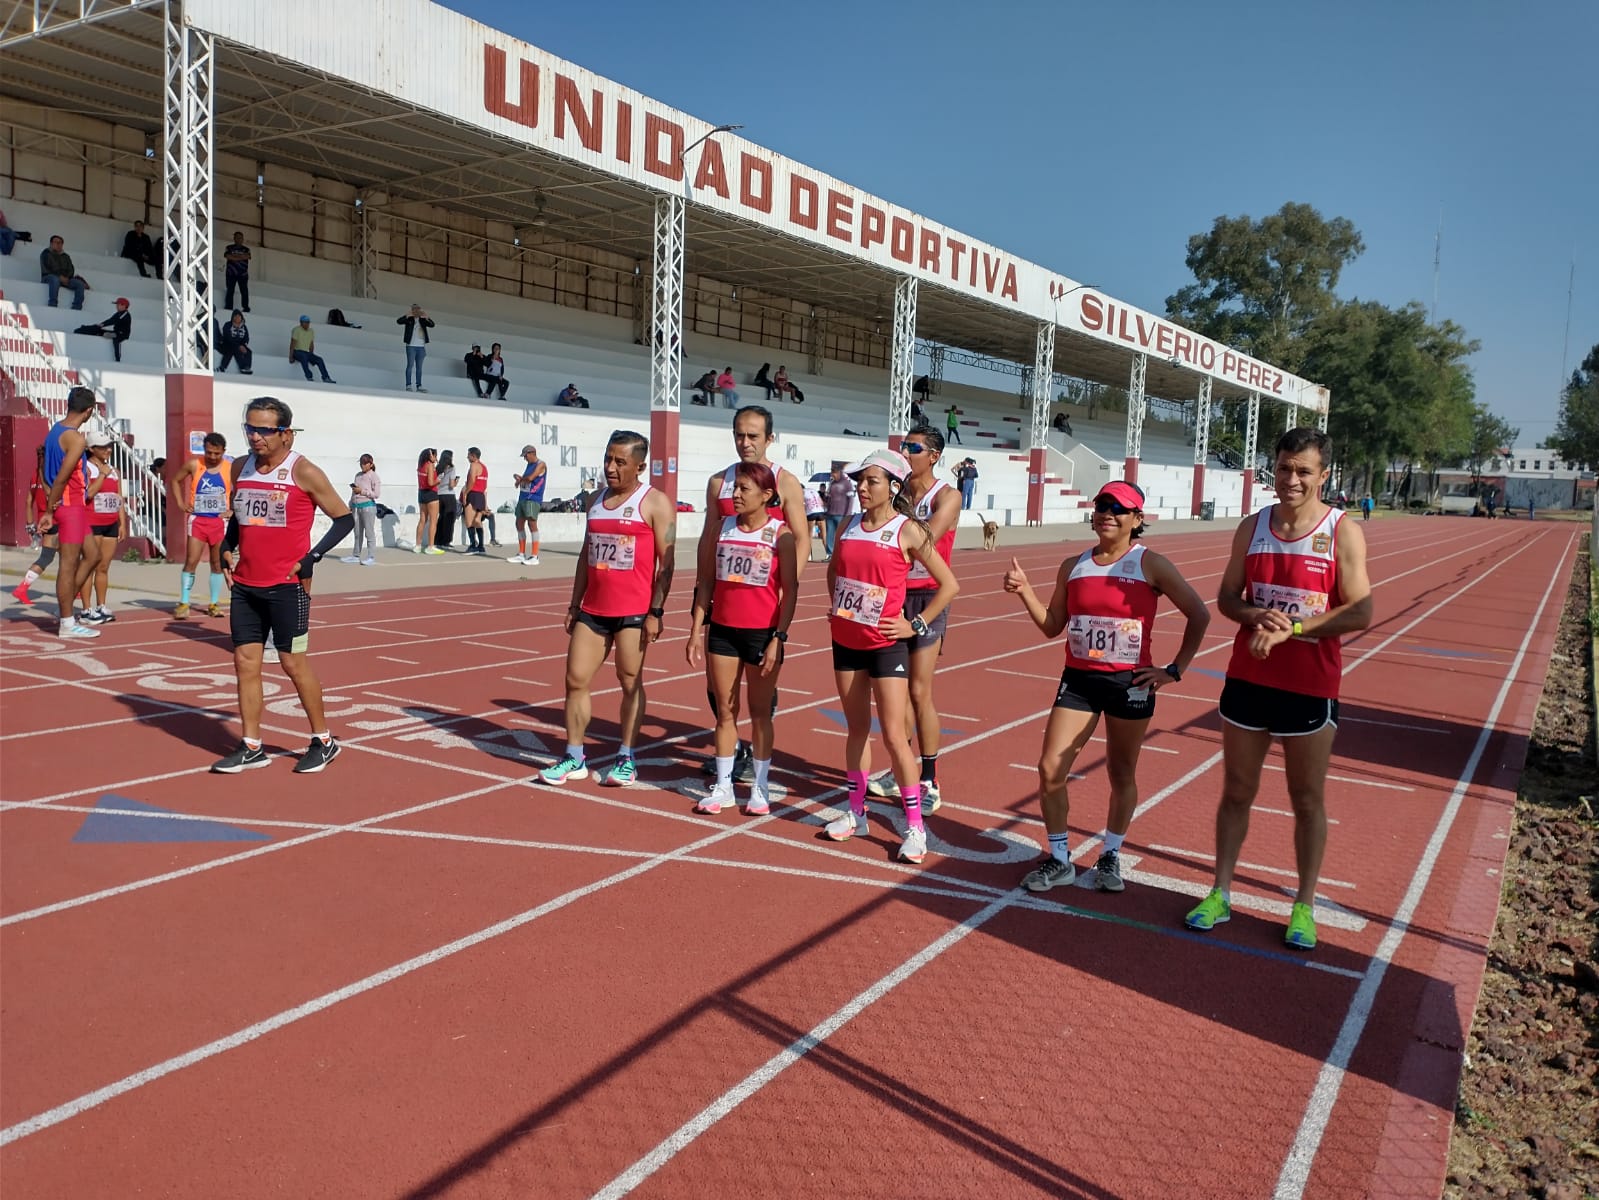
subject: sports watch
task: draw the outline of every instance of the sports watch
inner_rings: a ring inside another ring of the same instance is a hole
[[[1176,663],[1174,662],[1167,665],[1164,669],[1167,674],[1176,682],[1180,682],[1182,678],[1183,673]]]
[[[773,634],[774,638],[781,643],[786,644],[789,639],[787,631],[777,630]]]
[[[660,619],[664,619],[665,611],[664,607],[657,607],[648,609],[648,615]]]
[[[1303,626],[1301,621],[1296,619],[1292,621],[1291,627],[1291,631],[1294,636],[1301,636],[1303,633]]]
[[[910,625],[916,635],[920,637],[925,636],[928,632],[929,627],[920,614],[910,618]]]

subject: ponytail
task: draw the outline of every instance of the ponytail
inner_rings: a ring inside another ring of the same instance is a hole
[[[895,512],[905,517],[920,530],[928,546],[932,546],[934,543],[929,524],[915,515],[915,505],[910,499],[901,482],[890,479],[891,485],[895,488],[891,504]]]

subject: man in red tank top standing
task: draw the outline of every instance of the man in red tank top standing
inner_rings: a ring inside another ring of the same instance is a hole
[[[261,672],[265,642],[271,639],[308,719],[312,735],[308,750],[296,761],[295,773],[319,773],[340,751],[326,726],[321,685],[306,656],[313,566],[353,531],[355,518],[323,472],[293,449],[292,409],[280,400],[262,396],[248,403],[243,429],[250,452],[230,463],[232,507],[221,555],[224,576],[232,589],[230,620],[243,736],[239,749],[213,764],[212,772],[230,774],[270,765],[260,734],[264,701]],[[330,529],[314,548],[310,545],[310,530],[318,508],[333,521]]]
[[[1288,946],[1309,951],[1317,944],[1313,905],[1326,842],[1325,780],[1337,723],[1342,664],[1338,638],[1369,627],[1373,609],[1364,538],[1359,526],[1323,502],[1320,493],[1329,476],[1330,440],[1317,429],[1302,427],[1287,431],[1277,443],[1274,481],[1278,502],[1240,522],[1218,596],[1219,612],[1239,625],[1221,699],[1225,781],[1216,821],[1215,888],[1185,918],[1189,928],[1206,931],[1231,918],[1230,887],[1266,756],[1275,737],[1281,740],[1294,822],[1298,888],[1285,936]]]
[[[722,518],[734,515],[733,484],[735,470],[739,462],[762,463],[771,469],[778,482],[778,501],[767,510],[773,518],[782,520],[793,534],[801,575],[810,556],[810,531],[806,511],[803,483],[795,474],[769,461],[768,454],[776,439],[772,414],[764,406],[750,405],[737,409],[733,421],[733,438],[738,461],[709,477],[706,490],[705,520],[699,541],[696,562],[701,561],[710,546],[712,562]],[[749,743],[741,739],[736,743],[733,778],[735,782],[749,783],[754,777],[754,763]],[[714,776],[716,769],[714,753],[704,764],[706,774]],[[714,719],[717,711],[715,698],[708,687],[707,700]],[[774,716],[779,696],[774,689],[772,703]]]
[[[591,716],[591,682],[614,646],[616,677],[621,691],[619,751],[611,769],[600,774],[601,785],[629,786],[637,779],[632,750],[646,710],[642,673],[647,646],[660,637],[675,564],[676,510],[666,496],[642,478],[648,462],[648,440],[638,433],[624,430],[612,433],[604,459],[605,486],[589,509],[582,553],[564,626],[570,638],[565,667],[565,719],[567,743],[562,759],[540,773],[543,781],[554,785],[589,775],[583,741]]]

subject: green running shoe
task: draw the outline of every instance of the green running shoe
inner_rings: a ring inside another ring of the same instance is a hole
[[[617,759],[608,772],[602,773],[599,781],[602,786],[615,787],[630,787],[636,782],[637,774],[635,763],[631,757]]]
[[[1313,950],[1318,943],[1312,905],[1296,902],[1292,907],[1291,914],[1285,934],[1285,942],[1289,947],[1304,950]]]
[[[1185,916],[1185,924],[1188,928],[1201,931],[1209,931],[1217,925],[1230,920],[1231,905],[1218,888],[1213,888],[1209,894]]]

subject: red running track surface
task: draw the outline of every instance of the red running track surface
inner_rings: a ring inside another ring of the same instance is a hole
[[[641,785],[543,787],[533,774],[561,749],[564,584],[319,600],[311,646],[346,753],[321,776],[293,777],[288,760],[233,778],[205,773],[238,735],[224,624],[129,612],[91,650],[63,649],[42,628],[14,618],[0,631],[3,800],[0,827],[0,1177],[14,1196],[733,1197],[760,1190],[784,1196],[1436,1196],[1441,1187],[1457,1075],[1495,910],[1514,793],[1577,539],[1570,529],[1411,518],[1367,525],[1379,623],[1346,645],[1343,717],[1327,792],[1331,825],[1314,954],[1288,952],[1280,937],[1293,886],[1291,827],[1280,771],[1268,769],[1235,887],[1234,921],[1205,937],[1184,931],[1180,917],[1208,887],[1221,749],[1216,703],[1231,636],[1220,620],[1183,684],[1164,690],[1140,766],[1141,807],[1124,852],[1129,888],[1115,896],[1075,887],[1034,898],[1015,886],[1041,846],[1033,764],[1062,659],[998,585],[1009,554],[958,553],[962,586],[938,680],[944,798],[925,865],[897,864],[894,809],[875,807],[871,838],[835,846],[819,836],[843,779],[818,565],[811,568],[783,679],[773,816],[695,816],[706,722],[702,676],[683,662],[682,580],[667,638],[650,653]],[[77,840],[107,796],[253,833],[251,841]],[[1106,806],[1101,743],[1091,744],[1072,794],[1075,859],[1091,867]],[[1229,539],[1208,534],[1159,541],[1203,595],[1213,595]],[[287,680],[272,676],[267,745],[299,751],[306,730]],[[590,758],[615,746],[616,690],[598,677]],[[1061,551],[1031,546],[1016,557],[1046,587]],[[1163,611],[1156,638],[1174,650],[1181,617]]]

